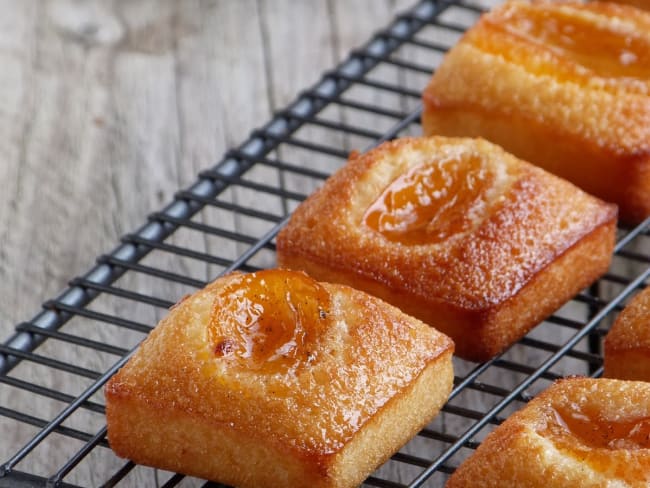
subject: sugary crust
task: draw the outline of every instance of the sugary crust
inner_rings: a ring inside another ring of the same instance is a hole
[[[555,383],[521,410],[511,416],[484,440],[475,453],[462,464],[448,480],[446,488],[475,487],[480,479],[480,486],[486,488],[549,488],[575,486],[586,488],[601,488],[617,486],[633,488],[647,487],[650,482],[650,449],[633,444],[628,440],[614,440],[613,436],[608,439],[606,433],[629,423],[646,427],[650,413],[650,383],[604,379],[570,378]],[[599,424],[585,427],[604,435],[594,443],[570,430],[561,417],[574,411],[579,422],[585,415]],[[642,443],[647,444],[647,438]]]
[[[300,486],[341,487],[358,485],[371,471],[422,428],[445,403],[453,381],[451,362],[453,344],[449,338],[379,300],[345,286],[320,283],[332,299],[319,337],[310,339],[309,359],[278,371],[250,370],[245,364],[215,355],[215,345],[210,342],[210,328],[215,312],[214,304],[223,290],[242,275],[228,275],[181,302],[158,325],[127,364],[108,383],[106,389],[109,444],[117,454],[141,463],[241,486]]]
[[[622,221],[637,222],[650,215],[650,62],[650,14],[627,6],[593,2],[586,5],[571,1],[533,2],[511,1],[483,16],[480,20],[447,55],[423,94],[424,103],[423,124],[425,134],[484,137],[500,145],[510,152],[570,180],[595,195],[618,204]]]
[[[467,359],[484,360],[499,352],[605,271],[610,261],[614,240],[616,209],[584,193],[572,185],[510,155],[494,145],[482,140],[433,137],[392,141],[352,160],[297,209],[288,225],[277,237],[278,262],[283,266],[304,270],[320,279],[344,283],[376,295],[450,335],[456,343],[456,352]],[[389,240],[363,223],[363,214],[391,182],[400,175],[425,162],[450,160],[468,154],[481,158],[493,174],[501,175],[485,197],[484,211],[469,228],[435,244],[406,245]]]
[[[623,379],[650,381],[650,288],[646,288],[633,299],[618,316],[604,341],[604,376]]]

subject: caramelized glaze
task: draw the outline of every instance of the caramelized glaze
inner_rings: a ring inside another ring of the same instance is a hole
[[[633,27],[623,22],[609,22],[597,21],[594,15],[586,15],[574,6],[566,5],[562,8],[553,6],[549,8],[539,4],[533,6],[519,4],[515,7],[505,8],[498,21],[491,21],[488,16],[487,23],[521,39],[556,53],[566,59],[568,58],[603,77],[627,77],[647,80],[650,76],[650,44],[647,37],[634,32]]]
[[[568,435],[590,448],[611,450],[620,449],[636,450],[650,448],[650,417],[635,418],[615,421],[602,418],[595,409],[571,403],[572,404],[552,407],[552,413],[554,417],[549,426],[551,432],[562,437]]]
[[[430,244],[440,242],[455,234],[469,230],[476,218],[484,212],[486,190],[492,186],[495,178],[480,155],[473,153],[462,153],[459,157],[433,161],[416,166],[392,181],[379,197],[370,206],[364,214],[364,224],[391,241],[406,244]]]
[[[271,373],[285,369],[299,363],[314,359],[310,348],[318,338],[326,323],[330,300],[329,293],[318,283],[303,273],[280,270],[267,270],[240,277],[221,289],[214,300],[212,317],[208,330],[215,357],[236,360],[250,368]]]

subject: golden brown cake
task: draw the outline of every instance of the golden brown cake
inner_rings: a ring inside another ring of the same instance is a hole
[[[382,301],[345,286],[316,282],[303,273],[270,269],[252,274],[232,274],[219,279],[175,306],[106,386],[108,438],[114,452],[139,463],[244,487],[350,487],[358,485],[379,465],[427,424],[446,401],[453,382],[451,359],[454,345],[449,338]]]
[[[604,376],[623,379],[650,381],[650,286],[637,295],[625,308],[620,314],[606,337],[604,344]]]
[[[277,236],[278,261],[282,267],[301,269],[320,280],[342,283],[372,293],[451,336],[461,357],[484,361],[501,351],[607,270],[613,249],[617,209],[589,195],[569,183],[512,156],[497,146],[482,140],[434,137],[403,139],[385,143],[363,155],[355,156],[295,211],[287,226]]]
[[[448,480],[446,488],[566,488],[570,487],[591,488],[621,487],[638,488],[650,486],[650,383],[606,379],[570,378],[557,382],[508,419],[487,437],[472,456],[465,461]]]
[[[585,4],[569,1],[510,1],[482,17],[448,53],[423,93],[424,109],[422,118],[424,135],[480,136],[498,144],[513,154],[567,179],[600,198],[618,204],[621,221],[636,223],[650,215],[650,13],[626,5],[592,2]]]

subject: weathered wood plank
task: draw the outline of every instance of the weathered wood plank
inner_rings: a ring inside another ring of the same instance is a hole
[[[6,338],[16,322],[32,317],[40,302],[61,290],[69,279],[89,269],[97,255],[113,248],[119,236],[138,227],[148,214],[169,201],[176,190],[194,180],[197,171],[216,162],[226,149],[244,140],[251,129],[266,121],[272,112],[291,100],[299,89],[314,82],[320,74],[391,15],[390,5],[384,3],[360,22],[347,14],[346,2],[285,2],[272,5],[261,1],[114,2],[57,0],[42,3],[35,1],[4,2],[0,33],[0,153],[0,179],[5,189],[0,198],[0,337]],[[119,347],[131,348],[144,335],[95,320],[74,318],[62,331]],[[76,396],[90,381],[26,362],[14,371],[17,378]],[[51,340],[38,353],[99,372],[113,362],[117,356]],[[54,435],[27,460],[26,469],[48,476],[81,445]],[[90,307],[97,313],[115,313],[144,325],[153,325],[165,309],[104,295]],[[66,404],[43,398],[35,403],[33,394],[0,384],[1,405],[48,420]],[[172,301],[193,288],[131,273],[117,283],[121,288]],[[178,259],[157,250],[144,261],[204,281],[214,276],[221,267],[188,258]],[[224,250],[223,242],[185,229],[177,232],[169,242],[197,251],[235,257],[246,245]],[[0,416],[0,460],[4,460],[36,431]],[[226,212],[209,208],[194,220],[254,235],[254,223],[236,221]],[[98,485],[105,475],[85,461],[68,478],[79,484]],[[101,427],[102,415],[80,412],[68,421],[70,426],[89,432]],[[128,478],[127,486],[151,485],[167,475],[138,467]],[[121,464],[108,450],[93,450],[93,461],[113,470]],[[236,189],[223,199],[246,204],[256,196]],[[332,139],[332,144],[341,144],[341,135]]]

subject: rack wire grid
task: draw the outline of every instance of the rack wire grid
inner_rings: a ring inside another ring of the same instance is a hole
[[[10,455],[0,469],[0,487],[66,486],[215,486],[219,485],[137,465],[116,457],[107,445],[102,387],[166,311],[180,297],[205,285],[210,279],[233,270],[251,271],[275,265],[274,238],[292,210],[345,161],[350,149],[369,147],[396,136],[420,133],[420,93],[444,53],[490,4],[427,0],[404,13],[305,92],[216,165],[200,174],[195,184],[177,193],[173,202],[160,211],[150,215],[146,224],[124,237],[113,251],[98,258],[96,267],[71,281],[68,289],[43,305],[43,310],[32,319],[17,325],[15,334],[0,346],[0,428],[9,435],[0,442]],[[494,427],[552,381],[567,374],[600,375],[601,367],[600,343],[613,317],[645,283],[650,272],[650,219],[635,228],[620,228],[612,268],[602,279],[576,297],[503,354],[481,365],[454,358],[455,387],[441,414],[364,483],[369,486],[390,487],[443,486],[447,477]]]

